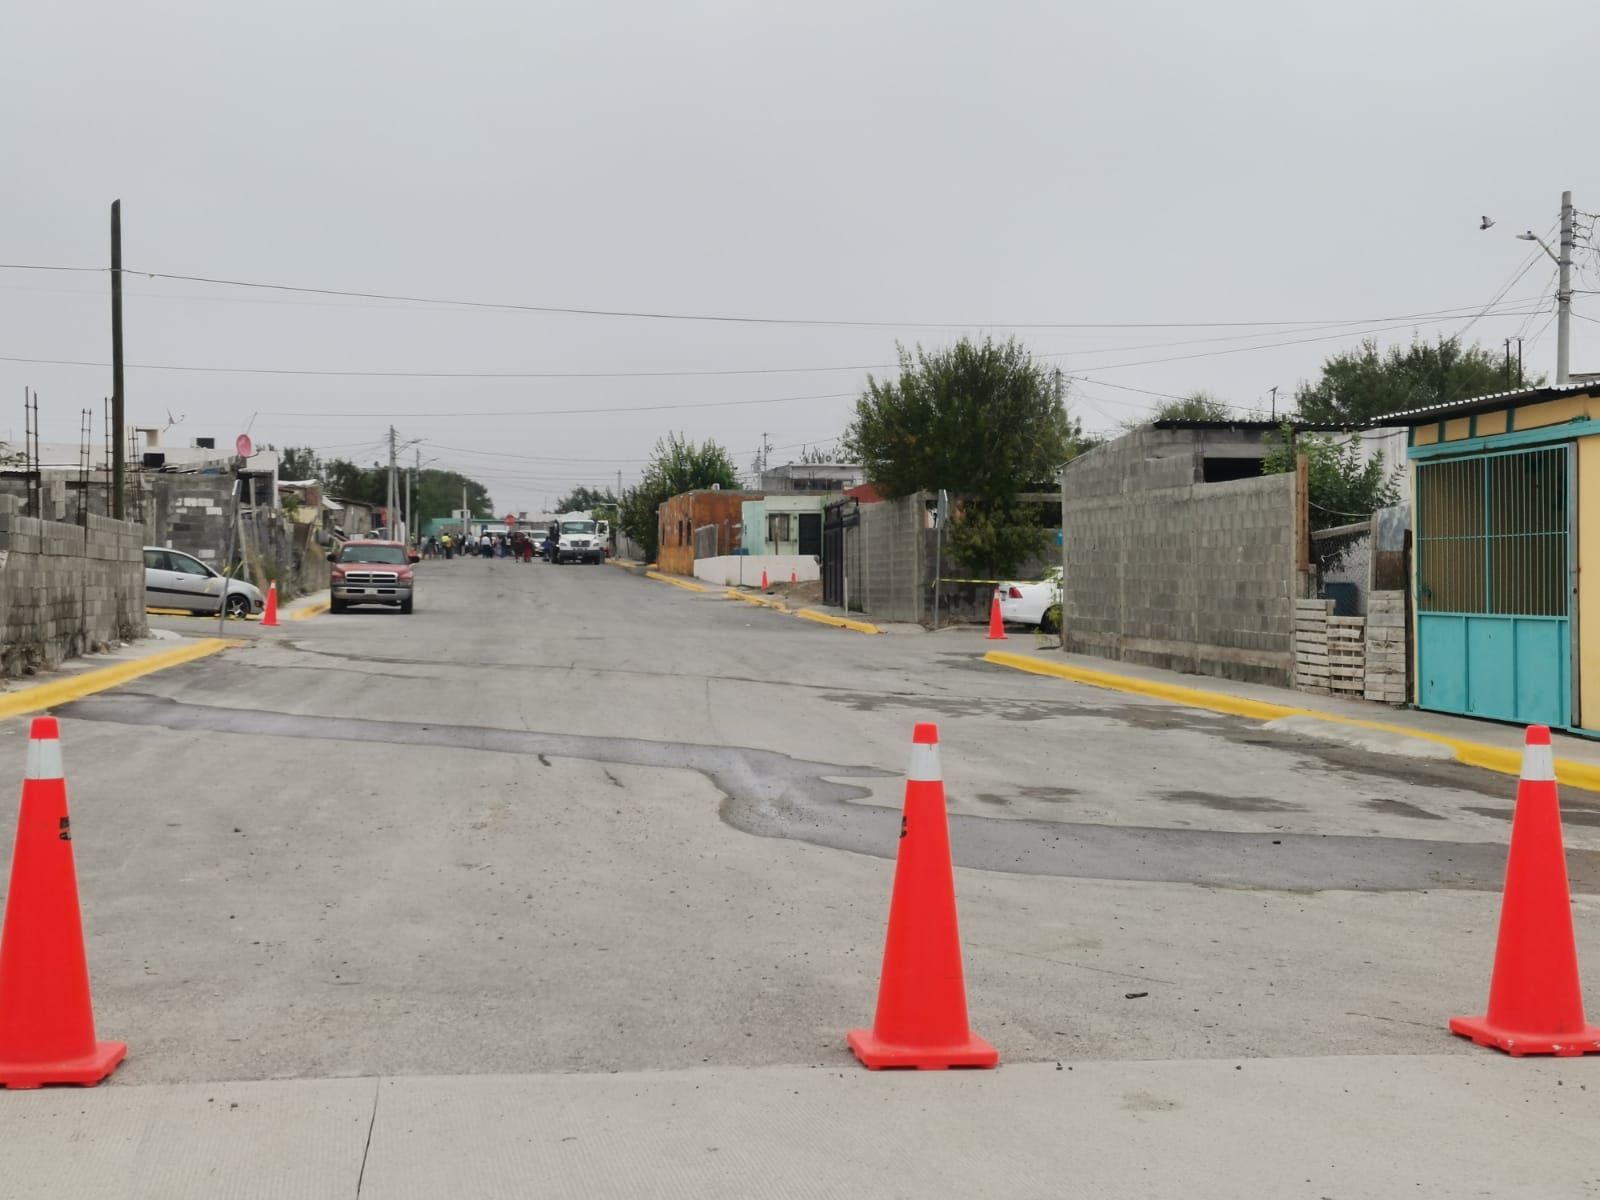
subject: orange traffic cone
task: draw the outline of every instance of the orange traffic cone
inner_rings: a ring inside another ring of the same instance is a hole
[[[266,599],[264,612],[261,623],[263,627],[278,627],[278,603],[275,579],[269,585],[269,589]]]
[[[52,716],[33,719],[3,928],[0,932],[0,1087],[33,1088],[49,1084],[95,1085],[108,1076],[127,1054],[126,1044],[96,1042],[57,720]]]
[[[769,586],[767,571],[764,569],[762,574],[761,585],[761,589],[765,591]]]
[[[1514,816],[1496,955],[1486,1017],[1453,1017],[1448,1024],[1452,1032],[1517,1056],[1532,1054],[1571,1056],[1600,1052],[1600,1028],[1585,1025],[1550,733],[1545,726],[1531,726],[1527,730],[1521,777]]]
[[[790,581],[791,585],[797,584],[797,571],[792,568],[791,571],[791,577]]]
[[[884,960],[874,1026],[848,1033],[848,1045],[868,1068],[903,1067],[938,1069],[961,1066],[992,1067],[999,1061],[996,1049],[969,1029],[949,838],[935,724],[916,725],[911,768],[907,783]]]
[[[1009,640],[1004,631],[999,593],[997,589],[993,595],[989,631],[986,640]]]

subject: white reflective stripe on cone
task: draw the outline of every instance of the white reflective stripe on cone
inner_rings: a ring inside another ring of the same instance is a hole
[[[1525,745],[1521,777],[1525,781],[1552,782],[1556,779],[1552,745]]]
[[[52,780],[64,778],[62,751],[59,739],[30,739],[26,762],[25,778],[32,780]]]
[[[909,781],[941,781],[942,777],[937,744],[914,743],[908,777]]]

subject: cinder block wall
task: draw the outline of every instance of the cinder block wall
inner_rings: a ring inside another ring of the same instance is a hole
[[[1298,586],[1295,550],[1295,478],[1286,474],[1214,484],[1195,483],[1191,459],[1189,481],[1181,486],[1114,489],[1114,463],[1078,479],[1076,463],[1064,476],[1065,567],[1063,644],[1068,651],[1204,674],[1288,686],[1293,678],[1293,608]],[[1146,480],[1183,470],[1176,459],[1143,470]]]
[[[0,645],[0,670],[11,676],[58,666],[64,659],[149,633],[144,603],[143,526],[90,515],[83,526],[23,517],[19,500],[0,495]]]
[[[232,504],[233,477],[228,475],[150,474],[146,476],[145,514],[153,544],[167,546],[193,555],[221,570],[227,550]]]
[[[850,569],[848,584],[850,607],[884,621],[919,623],[926,617],[926,599],[931,579],[931,561],[925,561],[926,497],[920,494],[860,506],[860,525],[847,531],[846,562]]]

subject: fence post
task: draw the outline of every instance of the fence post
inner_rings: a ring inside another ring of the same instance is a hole
[[[1309,470],[1308,455],[1302,453],[1296,456],[1296,524],[1297,546],[1297,568],[1302,572],[1310,570]]]

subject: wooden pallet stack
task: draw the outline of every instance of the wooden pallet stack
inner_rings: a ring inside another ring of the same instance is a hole
[[[1334,601],[1318,599],[1304,599],[1295,601],[1295,634],[1294,639],[1295,685],[1299,690],[1326,694],[1330,692],[1330,669],[1328,649],[1328,624],[1334,605]]]
[[[1326,642],[1329,673],[1329,688],[1333,694],[1361,698],[1365,691],[1365,617],[1342,617],[1330,615],[1327,620]]]
[[[1407,645],[1406,592],[1398,590],[1369,592],[1365,640],[1366,670],[1364,695],[1367,700],[1392,704],[1406,704],[1410,698]]]

